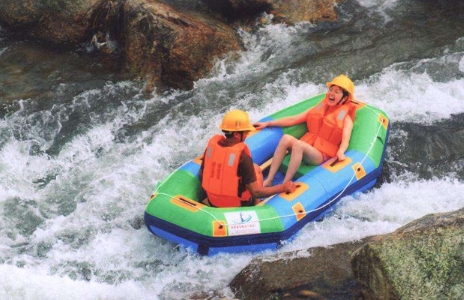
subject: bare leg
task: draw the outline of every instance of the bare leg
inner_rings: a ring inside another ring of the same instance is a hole
[[[284,178],[283,182],[291,181],[293,177],[296,173],[301,164],[303,157],[303,148],[301,144],[305,142],[299,141],[293,144],[290,160],[287,171]]]
[[[314,165],[320,165],[323,161],[323,157],[321,153],[316,149],[310,145],[302,141],[298,140],[298,141],[294,143],[291,152],[291,156],[288,168],[284,178],[283,182],[286,182],[292,180],[294,175],[295,175],[303,160],[303,159],[308,163]]]
[[[263,186],[271,186],[274,178],[286,154],[287,150],[292,148],[293,144],[298,141],[297,139],[292,136],[285,134],[281,139],[275,151],[272,161],[267,179],[264,181]]]

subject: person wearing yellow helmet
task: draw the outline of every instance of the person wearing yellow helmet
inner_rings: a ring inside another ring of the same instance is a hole
[[[218,207],[227,207],[250,206],[259,203],[260,198],[267,197],[280,192],[291,192],[295,190],[295,186],[293,182],[289,182],[271,187],[263,187],[263,176],[259,166],[253,163],[250,151],[244,142],[249,133],[255,130],[251,123],[247,113],[240,110],[232,110],[224,115],[222,122],[219,128],[223,131],[224,135],[215,135],[209,141],[204,153],[203,161],[200,171],[200,176],[203,188],[207,194],[209,203],[213,206]]]
[[[287,134],[282,137],[275,151],[268,176],[264,183],[264,186],[271,186],[278,169],[288,151],[292,152],[288,168],[283,181],[284,183],[291,180],[296,173],[302,162],[312,165],[319,165],[331,158],[336,156],[339,161],[345,160],[345,152],[348,148],[352,130],[355,112],[355,107],[350,104],[354,99],[354,85],[350,78],[345,75],[339,75],[331,81],[326,83],[328,90],[323,101],[316,106],[305,111],[298,115],[291,116],[276,120],[267,122],[258,122],[254,124],[258,130],[270,126],[275,126],[286,127],[306,122],[308,131],[304,136],[299,139]]]

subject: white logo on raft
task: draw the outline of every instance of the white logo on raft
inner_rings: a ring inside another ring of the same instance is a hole
[[[228,227],[229,236],[243,235],[259,233],[261,232],[260,227],[260,223],[257,215],[255,211],[244,211],[240,212],[234,212],[224,213]]]

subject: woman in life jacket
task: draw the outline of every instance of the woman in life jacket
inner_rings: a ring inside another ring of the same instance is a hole
[[[248,206],[259,203],[259,199],[283,192],[293,192],[296,188],[293,182],[289,182],[271,187],[263,187],[263,176],[260,167],[252,161],[250,150],[244,142],[249,132],[255,130],[250,121],[247,113],[240,110],[233,110],[225,114],[219,128],[223,131],[224,135],[215,135],[209,141],[204,153],[203,162],[200,171],[200,175],[203,189],[206,191],[209,202],[212,206],[219,207],[229,207]]]
[[[287,150],[291,152],[291,156],[288,168],[284,178],[284,183],[291,180],[297,171],[302,161],[311,165],[319,165],[331,158],[336,156],[339,161],[345,160],[345,152],[348,148],[352,130],[355,109],[352,109],[351,101],[354,100],[354,84],[346,75],[339,75],[326,84],[328,90],[323,101],[319,103],[316,107],[311,108],[298,115],[267,122],[258,122],[253,125],[258,129],[262,129],[269,126],[278,126],[283,127],[292,126],[301,123],[306,122],[309,131],[300,140],[294,137],[286,134],[282,137],[275,151],[267,179],[264,182],[264,186],[271,186],[275,175],[286,154]]]

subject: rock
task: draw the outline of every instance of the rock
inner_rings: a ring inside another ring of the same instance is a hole
[[[324,0],[295,0],[293,1],[283,0],[203,0],[210,9],[220,14],[229,20],[232,21],[253,19],[263,12],[274,15],[274,22],[278,23],[283,22],[291,25],[303,21],[314,22],[329,21],[333,21],[337,19],[337,15],[334,9],[334,4],[342,1]]]
[[[97,13],[102,2],[113,3],[113,1],[89,0],[64,1],[54,0],[49,1],[35,0],[2,0],[0,3],[0,24],[8,28],[13,29],[15,33],[31,38],[62,45],[74,45],[85,40],[87,32],[93,25],[94,13]]]
[[[430,215],[412,222],[390,234],[376,237],[353,254],[352,265],[353,271],[363,288],[363,299],[464,299],[464,208],[454,212]]]
[[[204,15],[195,15],[195,17],[179,12],[164,4],[155,1],[127,0],[123,7],[124,20],[122,37],[126,59],[125,64],[126,69],[132,74],[146,78],[147,83],[156,86],[159,82],[167,86],[182,89],[189,89],[193,87],[193,82],[206,75],[212,67],[216,58],[229,52],[242,49],[239,39],[235,31],[227,25]]]
[[[445,174],[454,173],[457,178],[464,178],[464,170],[458,161],[464,159],[464,113],[452,115],[450,118],[435,122],[434,125],[406,122],[401,122],[392,126],[392,132],[397,132],[389,140],[389,144],[391,156],[387,163],[394,173],[402,173],[405,169],[413,173],[417,173],[420,178],[429,179]],[[400,164],[393,164],[390,162],[403,162]],[[416,147],[409,147],[412,143]]]
[[[367,237],[360,241],[344,243],[325,248],[321,247],[282,254],[255,258],[230,282],[230,287],[237,297],[241,299],[335,299],[339,300],[358,299],[374,300],[391,299],[464,299],[464,208],[454,212],[430,215],[412,222],[390,234],[377,236]]]
[[[325,21],[334,21],[337,19],[337,15],[334,9],[334,4],[341,1],[315,0],[300,0],[296,1],[280,0],[273,0],[273,5],[270,13],[276,16],[276,21],[283,22],[290,24],[294,24],[302,21],[306,21],[315,23]]]
[[[240,26],[249,26],[256,23],[264,25],[271,21],[292,24],[301,21],[327,21],[336,19],[333,0],[300,0],[296,1],[274,0],[198,0],[188,4],[178,0],[39,0],[1,0],[0,5],[0,25],[12,31],[13,35],[20,35],[27,38],[66,47],[83,47],[98,54],[103,62],[109,65],[112,69],[121,70],[132,78],[142,78],[146,83],[146,91],[150,92],[157,88],[191,89],[195,81],[203,77],[210,71],[216,60],[231,52],[243,49],[239,37],[231,26],[215,17],[218,12],[224,20],[241,21]],[[211,14],[198,3],[204,3],[215,13]],[[272,17],[263,17],[255,21],[264,11]]]
[[[184,13],[155,0],[1,0],[0,5],[0,24],[15,34],[20,33],[25,37],[39,40],[61,46],[76,46],[84,44],[96,51],[106,61],[118,65],[133,78],[143,78],[147,83],[147,90],[150,91],[156,87],[168,87],[186,89],[193,88],[193,82],[203,77],[209,72],[217,58],[230,52],[243,49],[234,28],[203,13]]]
[[[299,290],[298,296],[304,298],[320,299],[324,299],[324,297],[323,297],[317,293],[312,291],[306,290],[301,290],[300,292]]]
[[[245,21],[253,20],[257,16],[262,13],[268,11],[272,8],[272,4],[270,0],[206,0],[202,0],[212,11],[220,14],[230,22],[234,22],[238,20]]]
[[[285,295],[285,299],[303,297],[311,299],[353,299],[354,295],[359,294],[359,288],[352,272],[350,263],[352,253],[366,242],[365,240],[354,242],[349,242],[332,246],[328,248],[319,247],[281,255],[276,255],[256,258],[235,277],[230,284],[230,287],[237,297],[241,299],[271,299],[271,297],[281,298]]]

